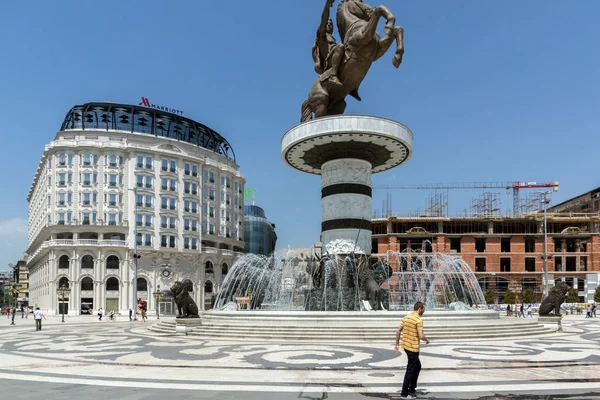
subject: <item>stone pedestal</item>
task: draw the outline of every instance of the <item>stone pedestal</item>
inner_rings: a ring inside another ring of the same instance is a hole
[[[282,159],[290,166],[301,171],[322,176],[322,212],[321,241],[324,248],[331,242],[337,240],[346,240],[356,244],[361,253],[369,255],[371,250],[372,191],[371,186],[371,174],[388,170],[400,165],[408,160],[412,154],[413,134],[407,127],[395,121],[379,117],[355,115],[341,115],[320,118],[300,124],[289,130],[282,138]]]
[[[201,326],[201,318],[176,318],[176,327],[175,329],[176,333],[183,333],[187,335],[189,332]]]
[[[557,316],[552,315],[548,316],[542,316],[538,317],[538,324],[542,325],[545,327],[547,327],[555,329],[558,331],[562,331],[562,316]]]

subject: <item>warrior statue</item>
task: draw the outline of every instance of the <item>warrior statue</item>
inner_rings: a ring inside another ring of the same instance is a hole
[[[328,82],[333,85],[342,85],[337,76],[340,63],[344,54],[344,44],[337,44],[336,40],[333,34],[334,29],[333,22],[330,18],[330,9],[336,0],[327,0],[324,9],[322,13],[321,22],[316,35],[316,40],[312,50],[315,71],[320,75],[320,82]]]
[[[358,89],[373,63],[384,55],[395,40],[396,50],[392,63],[395,67],[399,67],[404,53],[403,36],[403,29],[395,25],[396,17],[384,6],[372,7],[360,0],[342,0],[337,9],[336,20],[342,43],[338,45],[333,35],[333,24],[330,19],[329,10],[336,0],[326,0],[313,51],[313,59],[315,63],[315,71],[320,74],[310,91],[308,98],[302,105],[302,122],[317,118],[329,115],[342,115],[346,107],[345,96],[350,95],[360,101]],[[382,17],[387,21],[384,30],[385,37],[381,38],[377,32],[377,24]]]

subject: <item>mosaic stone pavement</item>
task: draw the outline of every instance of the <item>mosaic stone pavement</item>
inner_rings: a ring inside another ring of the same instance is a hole
[[[394,399],[398,397],[407,357],[392,352],[393,344],[345,344],[257,343],[204,341],[194,337],[150,333],[143,324],[124,322],[110,323],[93,321],[83,324],[49,324],[39,333],[31,327],[0,327],[0,383],[5,379],[61,384],[123,388],[165,389],[191,391],[286,394],[317,399],[324,395],[344,394]],[[600,389],[600,320],[567,317],[564,322],[564,332],[537,337],[497,341],[475,340],[467,342],[445,340],[423,346],[421,357],[423,368],[419,385],[428,391],[419,398],[481,398],[494,395],[548,398],[548,394],[589,398]]]

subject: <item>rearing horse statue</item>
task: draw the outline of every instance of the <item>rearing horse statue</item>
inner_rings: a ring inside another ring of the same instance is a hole
[[[336,15],[338,30],[343,43],[343,57],[337,71],[324,71],[312,86],[307,100],[303,102],[301,123],[307,121],[318,117],[343,114],[346,107],[345,96],[350,95],[360,101],[358,89],[373,63],[384,55],[395,40],[396,44],[396,51],[392,63],[397,69],[400,65],[404,51],[403,36],[403,28],[395,25],[396,19],[386,6],[372,7],[360,0],[342,0],[338,7]],[[382,17],[387,21],[384,30],[385,35],[382,39],[377,32],[377,24]],[[328,17],[328,7],[332,7],[334,0],[327,0],[322,20],[322,28]],[[322,64],[328,63],[330,59],[336,59],[335,55],[320,54],[323,58]],[[330,20],[327,28],[330,42],[335,40],[332,35],[332,26]],[[314,47],[318,47],[319,33],[323,33],[321,27]],[[334,80],[328,78],[332,75],[336,76]],[[331,46],[331,53],[336,48]]]

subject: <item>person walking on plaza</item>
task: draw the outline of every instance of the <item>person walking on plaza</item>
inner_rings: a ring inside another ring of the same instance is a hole
[[[25,318],[28,319],[29,312],[29,308],[27,305],[25,308]]]
[[[98,317],[99,321],[102,321],[103,311],[104,310],[100,307],[97,312]]]
[[[133,312],[131,308],[129,310],[129,320],[132,321],[133,317],[132,319]]]
[[[592,309],[591,311],[594,318],[596,318],[596,311],[597,305],[595,303],[592,305]]]
[[[511,308],[510,304],[508,304],[506,309],[507,313],[506,315],[509,316],[511,315]]]
[[[394,351],[398,352],[401,334],[402,336],[402,346],[407,356],[408,360],[401,393],[401,398],[410,399],[416,398],[416,391],[421,365],[419,358],[420,348],[420,340],[424,340],[428,345],[430,341],[425,335],[423,329],[423,323],[421,317],[425,311],[425,306],[423,302],[418,302],[414,305],[412,313],[404,317],[396,333],[396,342]]]
[[[588,305],[586,305],[586,318],[591,318],[591,307],[588,303]]]
[[[21,311],[20,309],[21,313],[21,318],[24,319],[25,314],[25,310],[23,306],[21,306]]]
[[[12,316],[11,321],[11,325],[15,325],[14,321],[15,319],[16,311],[16,307],[13,307],[11,310],[11,314]]]
[[[519,316],[525,318],[524,309],[524,304],[521,304],[519,311]]]
[[[527,316],[531,318],[533,318],[532,315],[532,310],[531,305],[528,305],[527,312]]]
[[[34,314],[33,312],[36,327],[36,331],[41,331],[42,329],[42,318],[46,319],[39,307],[36,307]]]

